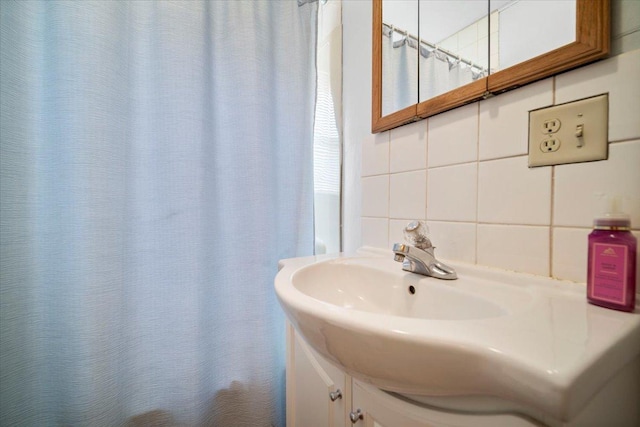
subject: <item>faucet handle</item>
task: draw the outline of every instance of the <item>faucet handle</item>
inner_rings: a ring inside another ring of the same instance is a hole
[[[404,231],[404,235],[406,242],[412,244],[417,248],[425,250],[431,248],[432,244],[428,236],[429,231],[427,226],[424,221],[415,220],[410,222],[405,226]]]

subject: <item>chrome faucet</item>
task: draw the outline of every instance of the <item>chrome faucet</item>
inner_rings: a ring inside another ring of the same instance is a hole
[[[440,262],[435,258],[434,253],[435,248],[427,236],[427,227],[422,221],[412,221],[405,227],[404,232],[407,243],[394,243],[393,250],[395,254],[394,260],[402,263],[403,270],[436,278],[450,280],[457,279],[457,275],[454,269]]]

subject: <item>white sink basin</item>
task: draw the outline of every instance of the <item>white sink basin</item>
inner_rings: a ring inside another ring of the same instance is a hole
[[[457,269],[459,280],[445,281],[402,271],[391,251],[362,250],[355,256],[335,255],[284,260],[275,281],[276,293],[285,312],[296,329],[315,350],[350,375],[384,390],[399,393],[412,399],[442,407],[475,411],[499,409],[522,412],[541,419],[569,420],[575,417],[617,371],[640,356],[640,308],[630,314],[587,305],[584,285],[494,269],[446,263]]]
[[[458,283],[441,281],[414,274],[405,274],[393,260],[370,258],[340,258],[310,265],[302,268],[294,273],[291,279],[293,286],[302,293],[320,301],[346,309],[386,315],[424,319],[436,319],[459,320],[497,317],[509,313],[507,304],[500,305],[482,297],[475,283],[472,289],[467,281]],[[521,304],[529,296],[518,289],[513,289],[513,299]]]

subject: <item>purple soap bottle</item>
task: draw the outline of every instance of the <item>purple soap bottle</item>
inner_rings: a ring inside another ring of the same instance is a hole
[[[630,220],[628,215],[618,212],[618,200],[614,198],[612,202],[608,213],[594,220],[594,228],[588,238],[588,259],[587,298],[590,303],[613,309],[630,312],[634,310],[636,294],[636,262],[637,240],[630,231]]]

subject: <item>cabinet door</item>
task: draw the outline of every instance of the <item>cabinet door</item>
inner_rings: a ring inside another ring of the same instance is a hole
[[[410,427],[435,427],[439,426],[424,419],[420,414],[415,413],[413,406],[387,395],[380,391],[363,385],[357,381],[353,380],[353,411],[361,410],[363,419],[354,424],[357,426],[374,427],[393,427],[397,426]]]
[[[296,333],[291,325],[287,323],[287,345],[288,349],[287,362],[287,427],[345,427],[345,408],[349,406],[345,402],[347,398],[346,381],[346,375],[327,362],[304,342],[302,338]],[[330,393],[334,393],[339,389],[343,397],[331,400]]]
[[[353,380],[352,394],[353,398],[353,412],[360,408],[363,418],[355,423],[356,427],[466,427],[538,427],[542,425],[531,420],[510,414],[481,414],[475,415],[447,412],[414,404],[389,394],[385,393],[380,390]]]

